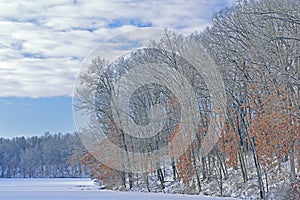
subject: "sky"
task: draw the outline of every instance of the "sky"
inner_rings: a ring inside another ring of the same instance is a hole
[[[128,31],[144,27],[167,27],[186,34],[202,30],[208,26],[213,15],[221,9],[232,5],[234,0],[119,0],[112,1],[104,0],[54,0],[50,1],[30,0],[0,0],[0,7],[0,137],[8,137],[41,135],[46,132],[57,133],[75,132],[76,128],[73,121],[72,106],[72,93],[76,76],[85,57],[100,43],[115,35]]]

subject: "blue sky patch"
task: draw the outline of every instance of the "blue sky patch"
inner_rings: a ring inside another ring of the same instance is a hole
[[[126,25],[130,25],[138,27],[151,27],[154,25],[150,22],[143,22],[142,20],[138,19],[114,19],[109,23],[108,23],[107,27],[110,28],[116,28]]]
[[[42,59],[46,59],[46,56],[45,56],[41,54],[35,53],[31,53],[26,52],[22,53],[22,56],[28,58],[35,58]]]
[[[18,98],[16,97],[0,98],[0,137],[8,137],[23,136],[40,135],[47,131],[54,132],[71,132],[75,131],[75,127],[73,119],[72,108],[72,98],[65,96],[59,96],[61,97],[29,98]]]

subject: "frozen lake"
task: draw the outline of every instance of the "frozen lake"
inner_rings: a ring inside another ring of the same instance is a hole
[[[86,200],[98,199],[105,200],[131,200],[135,199],[140,200],[140,199],[147,200],[182,200],[180,199],[189,200],[216,200],[224,198],[201,197],[199,196],[178,195],[166,194],[141,193],[131,192],[122,192],[103,190],[99,190],[99,187],[93,184],[91,180],[87,178],[79,179],[73,179],[63,178],[61,179],[0,179],[0,199],[7,200],[40,200],[56,200],[73,199],[77,200],[81,199]]]

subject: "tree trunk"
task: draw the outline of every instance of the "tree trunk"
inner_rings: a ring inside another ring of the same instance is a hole
[[[294,182],[296,178],[296,174],[295,159],[295,152],[294,154],[295,148],[295,141],[294,141],[291,146],[290,151],[290,168],[291,172],[290,177],[291,182]]]
[[[130,190],[133,186],[133,176],[132,172],[128,172],[129,186]]]
[[[159,180],[160,181],[162,190],[166,189],[165,188],[164,183],[164,176],[160,167],[157,171],[157,175]]]
[[[176,167],[176,165],[174,160],[173,158],[172,164],[173,176],[173,180],[177,180]]]
[[[206,165],[206,161],[205,157],[202,157],[201,161],[202,159],[202,174],[204,181],[207,177],[207,172],[206,168],[207,170]]]
[[[238,157],[240,162],[241,170],[243,175],[243,179],[245,183],[249,180],[248,179],[246,167],[244,158],[241,151],[241,149],[239,146],[238,151]]]
[[[264,170],[265,176],[266,185],[267,193],[269,192],[268,179],[266,170]]]
[[[150,189],[149,185],[149,181],[147,173],[142,174],[144,175],[144,179],[146,184],[147,191],[150,192],[151,192]]]
[[[220,163],[220,167],[224,175],[224,179],[227,179],[228,177],[228,173],[226,165],[226,161],[223,155],[221,159],[221,157],[219,153],[218,149],[217,147],[216,151],[218,159]]]
[[[201,186],[201,182],[197,167],[196,160],[195,152],[193,150],[192,152],[192,157],[193,155],[192,161],[193,159],[193,164],[195,171],[196,178],[198,190],[200,193],[202,189]]]
[[[261,170],[257,154],[255,146],[255,143],[254,136],[251,141],[253,142],[250,143],[252,148],[253,154],[253,156],[254,160],[257,173],[259,186],[260,190],[260,198],[264,200],[266,199],[265,194],[264,186],[261,173]]]
[[[120,176],[122,181],[122,185],[125,190],[126,186],[126,177],[125,172],[120,171],[119,174],[120,172]]]
[[[207,170],[208,176],[207,179],[209,183],[211,179],[211,162],[210,155],[209,153],[207,157],[208,159]]]
[[[222,178],[223,180],[222,171],[222,164],[220,159],[219,161],[219,165],[221,166],[219,166],[220,180],[220,196],[223,197],[223,182]]]

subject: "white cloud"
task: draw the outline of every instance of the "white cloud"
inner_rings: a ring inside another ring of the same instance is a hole
[[[122,1],[108,1],[80,0],[75,4],[72,0],[32,1],[19,1],[1,0],[0,5],[0,24],[1,28],[0,37],[0,97],[15,96],[23,96],[32,97],[66,95],[71,95],[76,74],[83,59],[98,43],[107,39],[116,34],[142,26],[148,26],[169,27],[184,33],[188,33],[202,29],[208,25],[209,20],[214,12],[223,7],[230,4],[233,0],[191,0],[161,1],[157,0],[149,1],[128,0]],[[111,54],[118,54],[123,51],[115,50]]]

